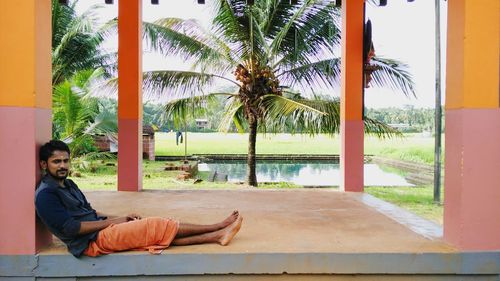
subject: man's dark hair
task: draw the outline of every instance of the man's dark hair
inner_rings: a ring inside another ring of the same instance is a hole
[[[55,151],[65,151],[69,154],[70,154],[70,150],[67,144],[62,141],[58,140],[51,140],[40,147],[39,154],[40,161],[48,161],[48,158],[53,155],[54,150]]]

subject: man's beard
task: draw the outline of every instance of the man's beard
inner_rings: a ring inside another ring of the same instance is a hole
[[[59,170],[54,174],[51,173],[51,176],[56,179],[60,180],[64,180],[68,177],[69,171],[67,170]],[[64,173],[64,175],[59,175],[60,171],[61,172],[63,171],[67,173]]]

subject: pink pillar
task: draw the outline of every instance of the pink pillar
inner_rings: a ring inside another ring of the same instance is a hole
[[[363,50],[364,3],[364,0],[351,0],[347,1],[342,1],[342,43],[341,98],[341,126],[340,130],[341,140],[340,168],[341,172],[341,180],[340,189],[344,191],[363,192],[364,186],[364,176],[363,172],[364,156],[364,150],[363,146],[364,136],[364,126],[362,114],[363,100],[362,96],[363,86],[363,62],[362,58]]]
[[[446,114],[444,225],[444,238],[464,250],[500,250],[500,89],[500,2],[496,0],[479,0],[475,1],[456,0],[448,2],[448,30]]]
[[[142,63],[141,59],[142,55],[142,0],[128,0],[126,1],[119,1],[118,22],[119,37],[118,60],[118,72],[119,80],[118,91],[119,95],[118,102],[118,139],[119,143],[118,158],[118,191],[140,191],[142,188]]]
[[[40,177],[38,162],[38,147],[51,139],[51,0],[31,0],[29,1],[6,1],[2,3],[0,11],[0,76],[0,154],[1,158],[0,165],[0,255],[14,255],[35,254],[38,249],[51,241],[51,236],[41,223],[37,225],[34,204],[35,187]]]

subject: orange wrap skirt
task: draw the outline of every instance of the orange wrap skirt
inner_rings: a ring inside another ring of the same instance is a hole
[[[127,250],[146,250],[153,254],[160,254],[162,250],[167,248],[176,236],[179,226],[179,222],[175,220],[157,217],[150,217],[139,220],[131,221],[125,223],[117,224],[113,224],[100,231],[95,241],[90,242],[89,247],[85,250],[84,255],[95,257],[100,255]]]

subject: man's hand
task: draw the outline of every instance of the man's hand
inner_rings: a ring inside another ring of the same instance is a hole
[[[141,216],[135,213],[130,213],[132,214],[128,214],[127,217],[126,215],[127,221],[140,220],[141,218]]]
[[[118,217],[111,219],[104,220],[104,221],[108,221],[110,225],[111,223],[114,224],[118,224],[125,223],[129,221],[130,221],[128,217],[126,216],[121,216],[123,217]]]

